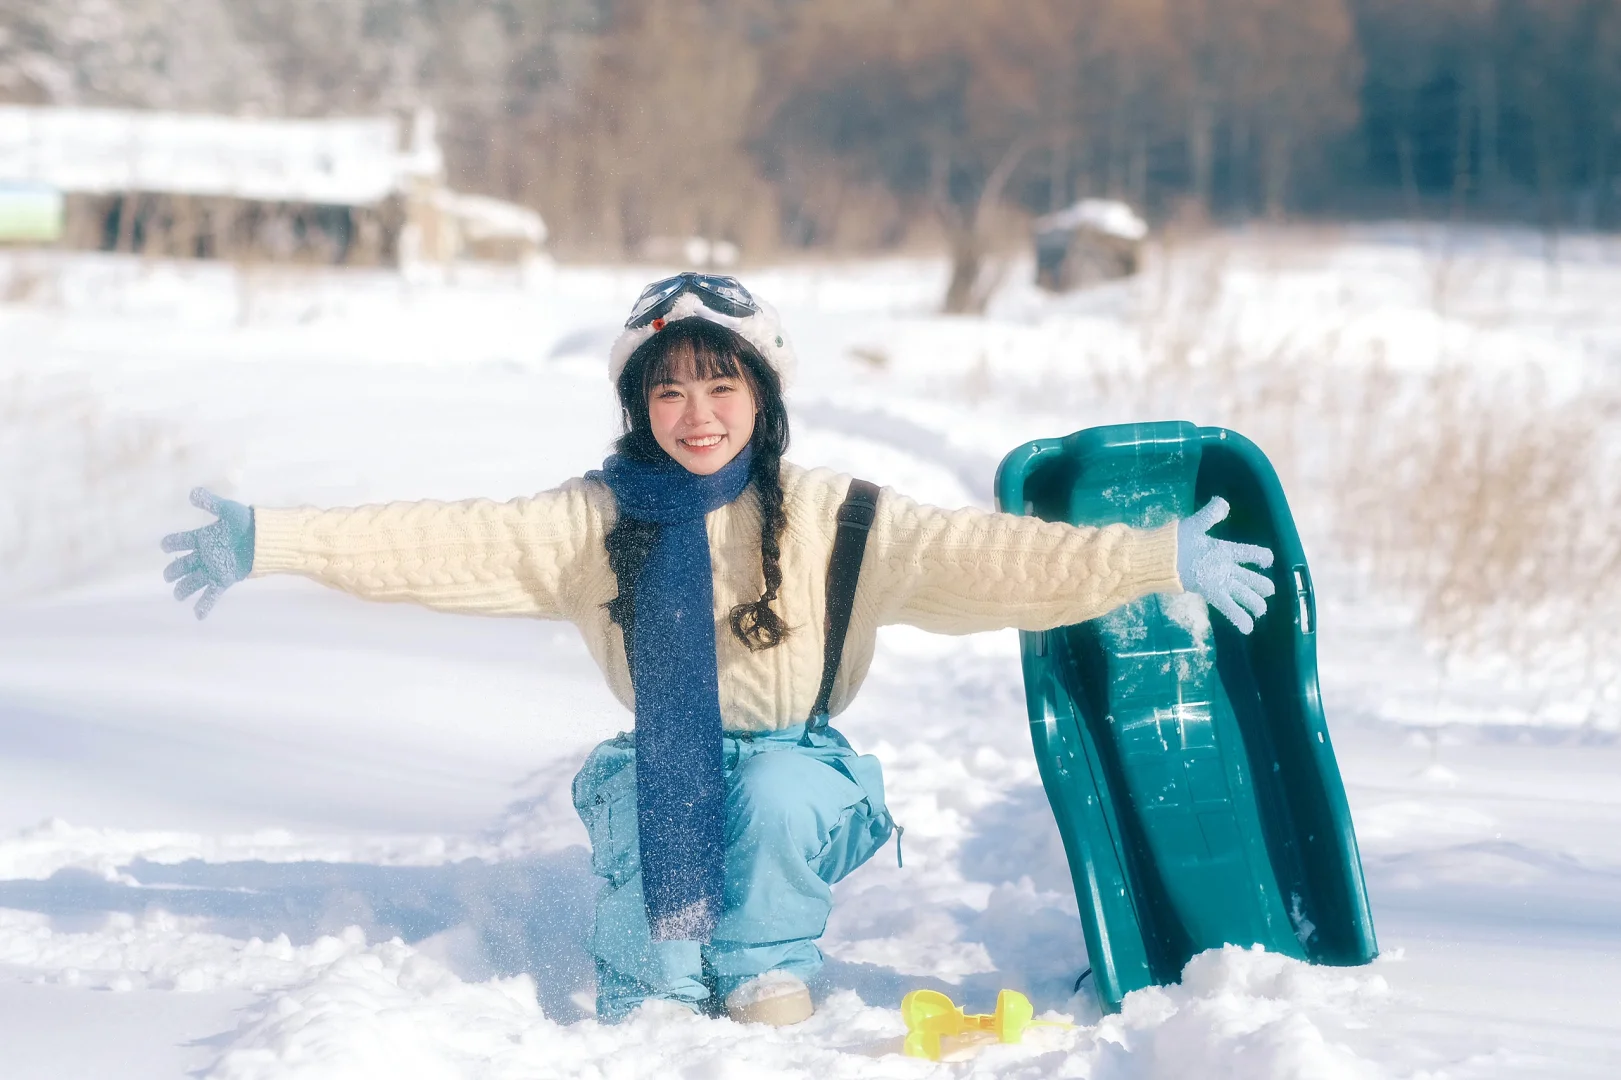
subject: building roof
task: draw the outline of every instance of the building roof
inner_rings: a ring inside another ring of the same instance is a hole
[[[370,205],[401,189],[411,176],[436,176],[443,168],[430,114],[420,114],[412,126],[410,150],[402,149],[402,123],[394,117],[274,120],[154,111],[48,107],[0,106],[0,182],[43,184],[64,192],[94,193],[155,192],[336,205]]]
[[[1067,208],[1037,219],[1032,226],[1037,233],[1084,230],[1133,241],[1141,240],[1148,235],[1148,226],[1130,205],[1116,200],[1090,198],[1083,199]]]
[[[523,240],[538,246],[547,238],[547,228],[540,214],[530,208],[485,196],[463,194],[441,189],[434,193],[432,201],[437,209],[455,219],[464,237],[472,241],[499,239]]]

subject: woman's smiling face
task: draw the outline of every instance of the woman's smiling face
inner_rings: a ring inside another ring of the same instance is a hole
[[[651,430],[658,445],[689,472],[710,476],[731,462],[751,440],[757,411],[754,395],[747,379],[739,376],[698,379],[690,359],[686,364],[677,364],[666,379],[652,386],[647,397]]]

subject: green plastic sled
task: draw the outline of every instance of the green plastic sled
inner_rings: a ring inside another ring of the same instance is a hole
[[[1318,963],[1355,966],[1374,959],[1377,946],[1349,810],[1321,708],[1315,654],[1316,616],[1309,569],[1279,479],[1261,450],[1231,430],[1166,422],[1094,428],[1020,446],[1003,459],[996,478],[997,503],[1006,511],[1079,524],[1154,527],[1188,515],[1216,494],[1231,503],[1231,514],[1211,534],[1271,548],[1276,595],[1248,638],[1192,595],[1146,597],[1095,620],[1039,633],[1021,632],[1024,676],[1035,751],[1071,866],[1096,992],[1105,1011],[1115,1011],[1130,990],[1177,981],[1191,956],[1222,944],[1252,945]]]

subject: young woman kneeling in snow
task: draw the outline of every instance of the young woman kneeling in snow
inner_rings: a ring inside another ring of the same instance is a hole
[[[627,426],[603,469],[526,499],[392,503],[341,510],[251,508],[198,491],[192,499],[220,520],[164,539],[165,550],[184,553],[165,572],[181,600],[200,590],[199,618],[228,586],[250,574],[297,573],[369,600],[412,601],[450,612],[566,619],[576,624],[618,699],[635,712],[635,730],[597,746],[574,781],[574,801],[591,837],[594,870],[605,879],[590,946],[596,958],[599,1017],[614,1021],[645,1001],[776,1024],[797,1023],[813,1011],[805,981],[822,966],[818,940],[831,910],[831,885],[872,857],[894,831],[876,758],[859,754],[814,711],[823,669],[828,566],[850,477],[783,461],[790,429],[782,395],[794,358],[774,311],[731,278],[686,274],[648,286],[613,348],[609,367]],[[1015,627],[1035,631],[1088,620],[1150,592],[1198,591],[1247,631],[1272,585],[1239,563],[1269,564],[1271,553],[1206,537],[1219,506],[1162,529],[1087,528],[971,509],[936,510],[885,488],[878,496],[828,714],[844,710],[868,673],[879,625],[904,623],[947,634]]]

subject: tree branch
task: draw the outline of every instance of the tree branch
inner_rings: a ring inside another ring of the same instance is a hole
[[[1032,136],[1025,134],[1015,138],[987,178],[973,212],[973,224],[976,229],[985,211],[1000,199],[1002,191],[1016,169],[1038,141]]]

